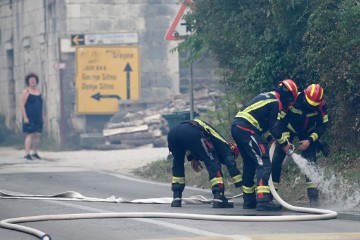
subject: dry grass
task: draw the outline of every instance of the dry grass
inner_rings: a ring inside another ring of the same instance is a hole
[[[282,173],[281,182],[279,186],[279,195],[286,201],[290,202],[307,201],[305,177],[294,162],[290,162],[287,171]],[[326,169],[329,175],[335,173],[339,174],[357,189],[360,191],[360,175],[358,174],[360,169],[360,159],[355,159],[344,161],[335,161],[334,157],[327,159],[320,157],[318,163],[320,167]],[[144,178],[162,182],[171,182],[171,176],[172,158],[164,159],[153,162],[146,166],[135,170],[133,173]],[[210,189],[210,186],[206,169],[205,169],[198,173],[192,170],[190,163],[186,161],[185,164],[186,186],[190,186],[205,189]],[[225,168],[223,167],[224,178],[226,191],[231,194],[231,193],[238,194],[239,190],[236,190],[231,181],[231,178]],[[239,167],[242,163],[238,163]]]

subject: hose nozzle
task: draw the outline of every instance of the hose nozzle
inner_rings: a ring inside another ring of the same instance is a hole
[[[294,149],[291,149],[291,147],[288,151],[287,155],[289,156],[293,154],[294,153]]]
[[[286,139],[287,143],[292,147],[288,149],[287,155],[290,156],[294,153],[294,145],[290,143],[288,139]]]

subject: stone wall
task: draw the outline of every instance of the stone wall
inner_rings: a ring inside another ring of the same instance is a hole
[[[62,18],[55,15],[62,8],[54,3],[56,1],[46,1],[46,7],[43,0],[23,1],[0,0],[0,30],[1,34],[0,43],[0,71],[1,77],[0,81],[1,89],[0,95],[1,99],[0,108],[0,112],[6,116],[6,124],[11,128],[20,130],[21,126],[21,117],[19,105],[21,92],[25,87],[24,76],[31,72],[38,74],[40,81],[40,87],[46,104],[44,105],[47,115],[47,129],[53,134],[55,139],[59,137],[58,116],[59,109],[58,78],[52,67],[58,57],[56,36],[59,32],[56,26],[60,24]]]
[[[139,37],[140,63],[141,101],[155,101],[161,99],[168,99],[172,96],[189,91],[185,87],[189,80],[187,68],[179,63],[179,53],[169,51],[179,44],[175,41],[165,41],[164,36],[175,16],[182,2],[181,0],[66,0],[62,1],[50,0],[0,0],[0,114],[6,115],[6,126],[21,131],[21,116],[19,106],[21,91],[25,88],[24,77],[29,72],[38,73],[40,80],[40,88],[43,94],[47,119],[45,130],[59,142],[62,137],[66,139],[84,132],[91,132],[103,129],[103,125],[111,116],[106,115],[96,116],[80,115],[76,113],[76,64],[74,51],[63,51],[63,40],[70,42],[71,34],[86,34],[132,32],[137,32]],[[218,78],[213,74],[213,70],[206,70],[207,63],[199,67],[195,65],[194,74],[195,82],[202,82],[207,79],[217,82]]]

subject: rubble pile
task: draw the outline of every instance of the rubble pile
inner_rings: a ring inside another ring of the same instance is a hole
[[[190,113],[189,94],[175,95],[172,99],[157,101],[129,101],[120,103],[119,109],[119,113],[115,114],[105,126],[102,132],[106,144],[97,145],[93,148],[104,150],[119,149],[127,149],[143,147],[167,147],[167,135],[169,131],[169,123],[166,119],[166,116],[171,116],[175,113]],[[194,90],[194,112],[198,115],[203,115],[209,110],[214,111],[214,101],[224,94],[219,91],[212,91],[205,88]]]

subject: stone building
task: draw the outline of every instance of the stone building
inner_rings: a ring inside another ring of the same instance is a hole
[[[107,110],[108,106],[116,104],[120,101],[154,101],[168,98],[179,93],[189,91],[186,87],[188,76],[187,67],[181,67],[178,52],[169,52],[179,44],[175,41],[165,41],[164,37],[183,1],[178,0],[12,0],[0,0],[0,114],[5,115],[7,127],[20,131],[22,121],[19,107],[20,95],[25,86],[24,76],[31,72],[38,74],[40,79],[40,87],[44,99],[47,122],[45,126],[47,133],[59,143],[76,134],[93,131],[109,119],[114,112],[113,107]],[[201,71],[199,79],[217,79],[211,71]],[[129,89],[130,81],[134,82],[133,87]],[[199,69],[204,69],[204,67],[199,64]],[[184,72],[183,78],[179,75]]]

